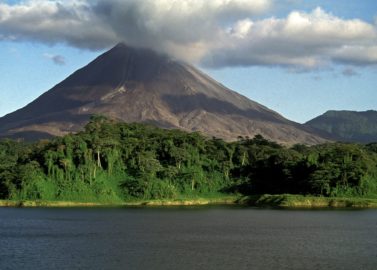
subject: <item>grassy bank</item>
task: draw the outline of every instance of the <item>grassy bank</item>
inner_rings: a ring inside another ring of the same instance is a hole
[[[157,200],[141,200],[118,202],[89,202],[67,201],[53,201],[31,200],[20,201],[12,200],[0,200],[0,207],[105,207],[112,206],[116,207],[127,206],[181,206],[210,205],[214,205],[237,204],[240,198],[239,196],[223,196],[221,197],[215,197],[203,198],[199,197],[191,198],[165,199]]]
[[[211,205],[228,205],[232,204],[245,205],[257,207],[296,208],[377,208],[377,199],[373,198],[338,198],[295,195],[286,194],[276,195],[270,195],[266,194],[261,196],[251,196],[241,197],[233,195],[214,197],[195,197],[172,199],[150,200],[139,200],[119,202],[89,202],[67,201],[55,201],[27,200],[23,201],[7,200],[0,200],[0,207],[111,207],[154,206],[188,206]]]
[[[309,196],[297,195],[284,194],[276,195],[270,195],[266,194],[261,196],[252,196],[244,197],[240,199],[239,203],[260,207],[269,207],[292,208],[377,208],[377,199],[367,198],[360,198],[356,197],[352,198],[330,197]]]
[[[116,203],[105,203],[89,202],[85,202],[63,201],[52,201],[30,200],[18,201],[14,200],[0,200],[0,207],[86,207],[107,206],[114,206],[118,204]]]
[[[153,206],[180,206],[201,205],[212,205],[216,204],[220,205],[231,204],[236,204],[239,200],[239,196],[225,196],[223,197],[199,198],[184,198],[173,200],[155,200],[141,201],[140,200],[139,205]],[[127,202],[129,203],[124,203],[127,205],[135,205],[135,202]]]

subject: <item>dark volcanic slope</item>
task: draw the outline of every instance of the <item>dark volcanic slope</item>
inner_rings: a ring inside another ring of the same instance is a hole
[[[305,124],[309,127],[315,128],[319,130],[327,132],[332,135],[336,137],[338,140],[364,143],[371,142],[377,142],[377,111],[370,110],[362,112],[350,111],[329,111],[324,114],[313,119],[309,121]]]
[[[286,119],[277,113],[228,89],[190,65],[178,62],[149,50],[131,48],[123,44],[117,46],[100,56],[88,65],[74,73],[65,80],[22,109],[0,118],[0,136],[24,137],[32,139],[51,136],[62,135],[80,130],[92,114],[104,114],[114,118],[129,122],[144,122],[153,123],[164,128],[178,128],[189,131],[199,131],[207,135],[219,137],[229,140],[233,140],[240,136],[247,136],[252,137],[259,133],[267,138],[283,143],[305,143],[312,144],[323,142],[323,139],[310,133],[310,129]]]

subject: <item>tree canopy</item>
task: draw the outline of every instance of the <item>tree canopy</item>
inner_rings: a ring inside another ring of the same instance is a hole
[[[375,143],[365,145],[357,144],[335,143],[313,146],[298,145],[288,148],[267,140],[259,135],[252,138],[241,138],[235,142],[226,142],[217,138],[208,138],[196,133],[188,133],[178,130],[165,130],[150,125],[131,123],[119,123],[101,116],[94,116],[82,132],[53,139],[30,144],[8,140],[0,140],[0,198],[5,199],[75,200],[80,201],[121,201],[125,200],[175,198],[183,196],[218,193],[262,194],[266,193],[273,194],[287,193],[298,194],[309,194],[325,196],[377,196],[377,150]]]

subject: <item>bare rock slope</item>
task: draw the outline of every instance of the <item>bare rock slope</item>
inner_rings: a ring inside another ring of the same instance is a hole
[[[228,140],[235,140],[239,136],[247,136],[252,137],[257,134],[278,142],[288,144],[299,143],[314,144],[326,141],[314,133],[310,128],[288,120],[277,113],[227,88],[204,74],[193,66],[180,62],[146,49],[133,48],[121,43],[99,57],[83,68],[77,71],[60,83],[23,108],[0,118],[0,137],[7,137],[24,138],[30,140],[55,136],[59,136],[82,129],[92,114],[103,114],[113,118],[128,122],[142,122],[151,123],[164,128],[177,128],[189,131],[198,131],[206,135],[218,137]]]

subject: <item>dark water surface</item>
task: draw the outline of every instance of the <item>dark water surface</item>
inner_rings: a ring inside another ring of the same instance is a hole
[[[368,269],[377,270],[377,210],[315,210],[267,210],[231,207],[198,207],[196,208],[78,208],[55,209],[51,208],[36,208],[30,209],[0,208],[0,269],[164,269],[301,269]]]

